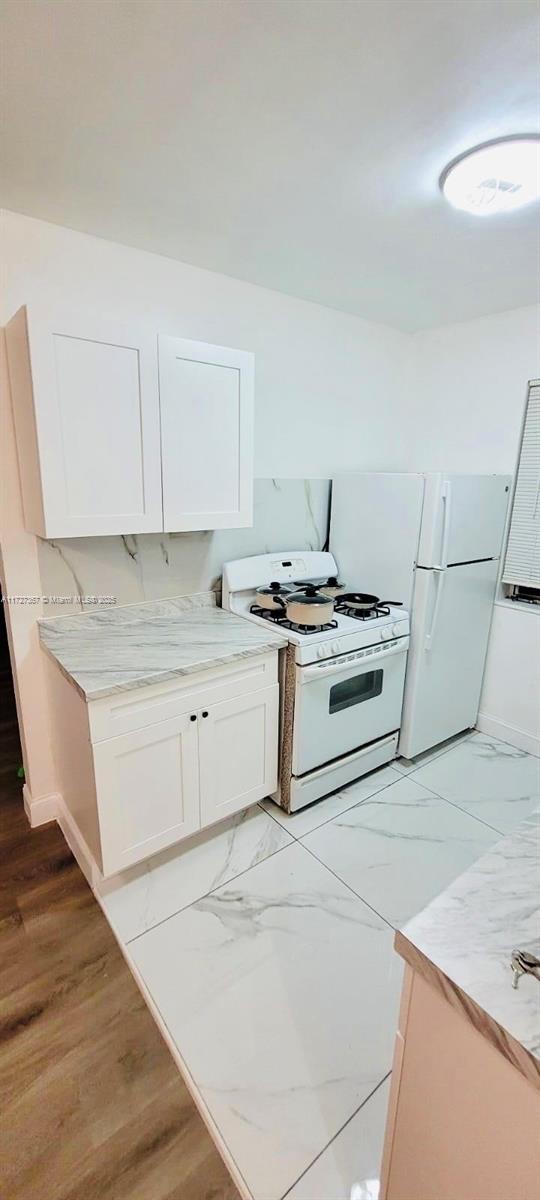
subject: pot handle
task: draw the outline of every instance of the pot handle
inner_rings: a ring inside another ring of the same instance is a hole
[[[282,607],[285,611],[286,609],[286,604],[282,597],[274,594],[273,598],[273,602],[280,607]]]

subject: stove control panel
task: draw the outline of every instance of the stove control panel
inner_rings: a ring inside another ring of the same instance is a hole
[[[404,648],[408,647],[409,629],[409,618],[400,614],[401,619],[396,620],[393,613],[389,621],[374,627],[370,622],[356,621],[346,623],[347,633],[343,623],[339,623],[340,628],[330,632],[318,642],[316,633],[307,639],[298,638],[295,647],[295,662],[300,666],[316,665],[323,667],[330,666],[329,660],[342,660],[343,656],[352,656],[351,663],[355,658],[364,659],[366,655],[383,652],[394,649],[396,641]]]
[[[409,637],[399,637],[386,640],[383,645],[374,645],[345,654],[337,656],[331,656],[331,649],[320,646],[317,650],[318,657],[326,660],[313,664],[307,673],[316,672],[320,670],[332,672],[339,666],[352,666],[361,660],[375,656],[377,657],[393,651],[405,652],[409,645]]]
[[[373,630],[373,638],[380,642],[384,642],[385,646],[372,645],[365,649],[359,650],[353,653],[349,652],[348,657],[351,661],[355,658],[362,657],[367,654],[386,649],[389,643],[395,645],[395,640],[408,635],[408,629],[406,621],[392,625],[387,625],[378,630]],[[320,643],[315,650],[316,656],[319,660],[327,660],[343,653],[343,649],[338,640],[332,642],[328,641]]]

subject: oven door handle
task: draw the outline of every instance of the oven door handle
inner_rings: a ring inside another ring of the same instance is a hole
[[[409,637],[401,637],[397,645],[385,650],[383,645],[371,655],[337,664],[334,660],[325,661],[305,667],[300,667],[299,673],[301,685],[317,680],[321,681],[330,677],[348,673],[352,670],[369,670],[374,669],[376,665],[380,666],[391,658],[407,651],[409,644]]]

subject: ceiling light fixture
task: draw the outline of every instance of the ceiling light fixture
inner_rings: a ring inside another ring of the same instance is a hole
[[[452,206],[479,216],[484,216],[512,211],[540,198],[540,137],[536,135],[514,135],[483,144],[454,159],[445,169],[440,178],[440,186],[446,198]]]

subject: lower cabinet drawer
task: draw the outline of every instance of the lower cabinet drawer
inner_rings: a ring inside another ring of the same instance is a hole
[[[138,729],[143,729],[149,726],[237,696],[248,695],[278,682],[278,650],[267,654],[245,658],[232,663],[185,676],[178,676],[166,682],[120,692],[89,702],[88,709],[91,740],[93,744]]]
[[[200,826],[198,746],[198,722],[186,714],[94,745],[94,766],[102,856],[102,869],[105,876],[118,872],[195,832]]]

